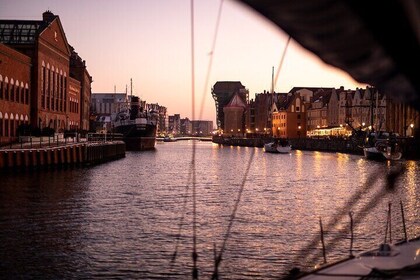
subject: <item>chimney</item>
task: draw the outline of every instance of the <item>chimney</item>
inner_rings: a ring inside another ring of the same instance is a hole
[[[46,23],[51,23],[55,18],[56,16],[49,10],[47,10],[47,11],[43,13],[43,21],[48,22]]]

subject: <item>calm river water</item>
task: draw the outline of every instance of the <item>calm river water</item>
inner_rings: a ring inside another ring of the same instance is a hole
[[[211,279],[214,263],[214,245],[219,253],[225,238],[232,212],[240,191],[245,172],[252,154],[252,161],[219,268],[220,279],[277,279],[289,271],[293,266],[310,267],[322,261],[319,220],[323,222],[328,262],[349,255],[349,211],[354,214],[354,252],[371,249],[384,240],[388,203],[392,203],[392,237],[394,241],[403,237],[400,200],[403,204],[409,239],[420,234],[420,162],[404,161],[392,164],[368,161],[359,156],[293,150],[290,154],[267,154],[260,148],[218,146],[210,142],[195,142],[197,247],[199,279]],[[191,279],[193,218],[191,162],[193,141],[179,141],[170,143],[158,143],[155,151],[139,152],[128,152],[123,159],[91,167],[20,173],[9,172],[0,174],[0,278],[13,279],[88,279],[92,278],[113,279]],[[398,179],[394,191],[378,195],[383,190],[386,173],[401,165],[407,169]],[[175,262],[170,261],[176,249],[177,255]]]

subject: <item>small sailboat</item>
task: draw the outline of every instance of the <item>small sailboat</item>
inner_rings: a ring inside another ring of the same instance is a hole
[[[280,153],[285,154],[289,153],[292,149],[291,145],[290,145],[289,141],[285,140],[286,139],[282,139],[278,140],[275,140],[264,145],[264,151],[270,153]]]
[[[387,133],[382,133],[379,135],[373,132],[369,134],[367,144],[363,148],[365,158],[372,160],[399,160],[402,158],[402,154],[401,149],[396,139],[396,135]]]

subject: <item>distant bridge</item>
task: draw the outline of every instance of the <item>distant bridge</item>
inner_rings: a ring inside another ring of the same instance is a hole
[[[184,140],[191,140],[208,141],[212,141],[212,136],[201,137],[189,136],[185,136],[181,137],[172,137],[168,138],[162,137],[157,137],[156,140],[159,141],[168,142],[172,142]]]

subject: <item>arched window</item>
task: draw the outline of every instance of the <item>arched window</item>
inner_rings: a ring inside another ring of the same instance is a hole
[[[20,84],[18,80],[16,80],[15,85],[15,101],[19,103],[20,101]]]
[[[46,101],[45,108],[49,109],[50,107],[49,102],[50,98],[50,66],[48,62],[47,66],[45,78],[45,91]]]
[[[12,115],[11,113],[9,121],[10,123],[10,129],[9,134],[8,136],[12,137],[14,136],[14,132],[15,126],[14,127],[15,121],[13,113]]]
[[[15,88],[14,81],[15,80],[11,79],[10,84],[10,100],[11,102],[15,101]]]
[[[3,136],[4,135],[3,128],[4,125],[3,124],[4,122],[2,113],[0,111],[0,136]]]
[[[9,122],[8,115],[6,112],[5,116],[4,125],[4,136],[8,137],[9,135]]]
[[[9,86],[8,79],[6,76],[5,81],[5,85],[4,94],[4,98],[5,100],[9,100]]]
[[[21,82],[20,87],[20,101],[22,104],[26,104],[25,95],[25,89],[24,84],[25,83]]]
[[[44,62],[45,61],[43,61],[41,77],[41,108],[45,109],[45,103],[46,85],[46,68]]]
[[[4,89],[3,84],[3,79],[1,75],[0,76],[0,99],[3,99],[4,94],[3,93],[3,87]]]
[[[25,93],[25,104],[29,105],[30,101],[29,94],[29,88],[27,83],[26,82],[24,91]]]

